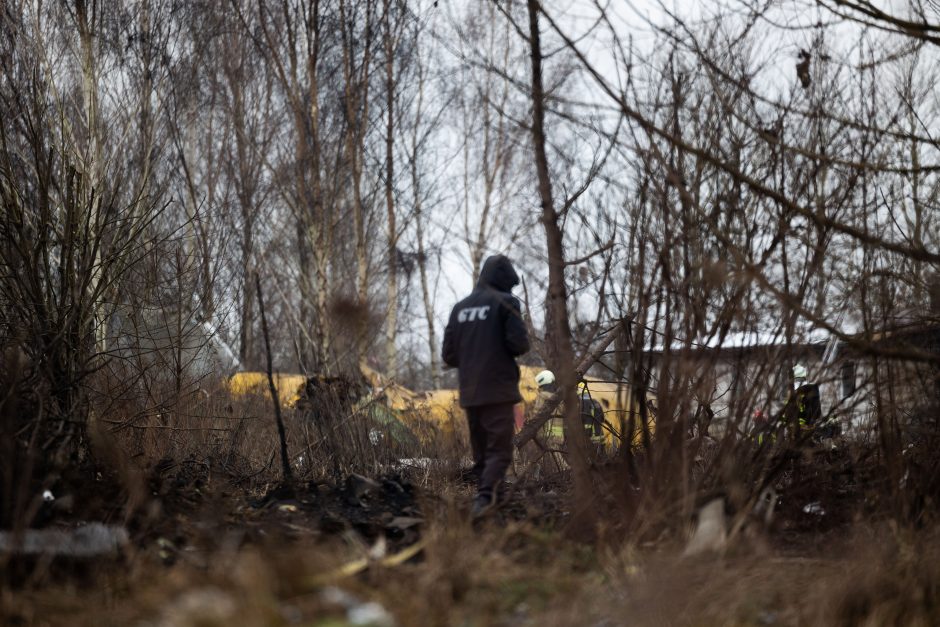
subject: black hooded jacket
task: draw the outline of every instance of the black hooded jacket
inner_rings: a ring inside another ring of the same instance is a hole
[[[519,302],[509,291],[520,281],[509,259],[501,254],[486,258],[476,287],[470,295],[456,304],[452,311],[444,335],[442,357],[445,363],[459,369],[460,404],[462,408],[501,403],[515,403],[522,400],[518,387],[520,372],[514,358],[529,351],[529,341]]]

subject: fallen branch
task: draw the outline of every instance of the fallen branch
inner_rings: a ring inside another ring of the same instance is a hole
[[[422,539],[399,552],[379,559],[372,559],[365,557],[355,560],[327,573],[311,577],[306,580],[308,585],[314,587],[320,587],[338,579],[354,576],[368,569],[370,565],[376,564],[386,567],[392,567],[400,565],[419,554],[427,546],[427,539]]]

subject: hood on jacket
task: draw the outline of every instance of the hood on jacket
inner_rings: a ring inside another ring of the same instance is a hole
[[[501,255],[493,255],[486,259],[481,270],[479,280],[477,285],[481,287],[487,286],[503,292],[510,292],[513,287],[519,284],[520,280],[511,263],[508,257]]]

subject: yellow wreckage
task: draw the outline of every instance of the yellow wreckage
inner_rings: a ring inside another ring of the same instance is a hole
[[[363,376],[372,389],[372,397],[378,399],[424,442],[435,434],[452,434],[454,430],[463,428],[465,416],[459,404],[458,390],[449,389],[415,392],[389,379],[363,363],[360,367]],[[641,418],[638,404],[632,401],[628,386],[599,380],[593,377],[585,377],[587,388],[592,398],[600,402],[605,414],[605,436],[609,447],[620,442],[620,434],[626,429],[632,413],[635,427],[633,442],[639,443]],[[235,397],[256,394],[270,397],[266,372],[239,372],[228,378],[226,387]],[[295,406],[302,396],[306,377],[299,374],[275,374],[274,378],[281,404],[289,409]],[[538,396],[538,389],[534,377],[542,368],[521,365],[520,389],[526,416],[529,417]]]
[[[377,402],[390,411],[416,435],[424,442],[434,437],[435,432],[452,433],[455,425],[462,425],[463,412],[457,403],[457,390],[439,390],[423,393],[415,392],[393,381],[367,365],[361,363],[360,370],[371,391],[368,399],[369,403]],[[226,380],[225,387],[235,398],[256,395],[270,399],[270,390],[266,372],[237,372]],[[302,397],[307,379],[303,374],[273,374],[280,403],[284,408],[295,408]]]
[[[584,381],[590,397],[600,403],[604,413],[604,434],[607,447],[619,446],[621,436],[628,428],[632,417],[634,430],[632,440],[634,445],[639,444],[642,438],[642,418],[639,405],[633,398],[629,385],[625,383],[618,386],[617,382],[604,381],[595,377],[585,376]],[[521,366],[520,390],[526,407],[526,415],[531,417],[531,411],[539,392],[534,376],[544,368],[528,366]],[[652,412],[647,411],[651,433],[654,428]],[[561,412],[559,408],[553,421],[561,422]],[[651,397],[647,391],[647,408]]]
[[[263,372],[249,372],[237,372],[225,381],[225,386],[232,395],[238,397],[253,395],[260,395],[270,398],[269,384],[267,374]],[[300,399],[306,380],[306,376],[299,374],[289,374],[275,373],[273,377],[281,406],[289,408],[294,407]]]

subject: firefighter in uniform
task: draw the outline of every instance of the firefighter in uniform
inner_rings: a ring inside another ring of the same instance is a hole
[[[549,370],[543,370],[535,375],[535,381],[538,387],[538,393],[532,411],[532,415],[537,415],[548,401],[557,391],[556,379],[554,373]],[[563,442],[564,438],[563,421],[556,411],[543,427],[542,435],[551,443],[557,446]]]
[[[815,383],[807,381],[807,368],[800,363],[793,367],[793,389],[784,408],[783,419],[786,427],[792,439],[796,440],[806,433],[814,430],[821,420],[822,412],[819,386]]]
[[[578,385],[578,395],[580,403],[580,412],[583,431],[584,436],[591,442],[595,457],[603,453],[605,444],[604,423],[604,412],[600,403],[592,398],[586,382],[582,380]]]

